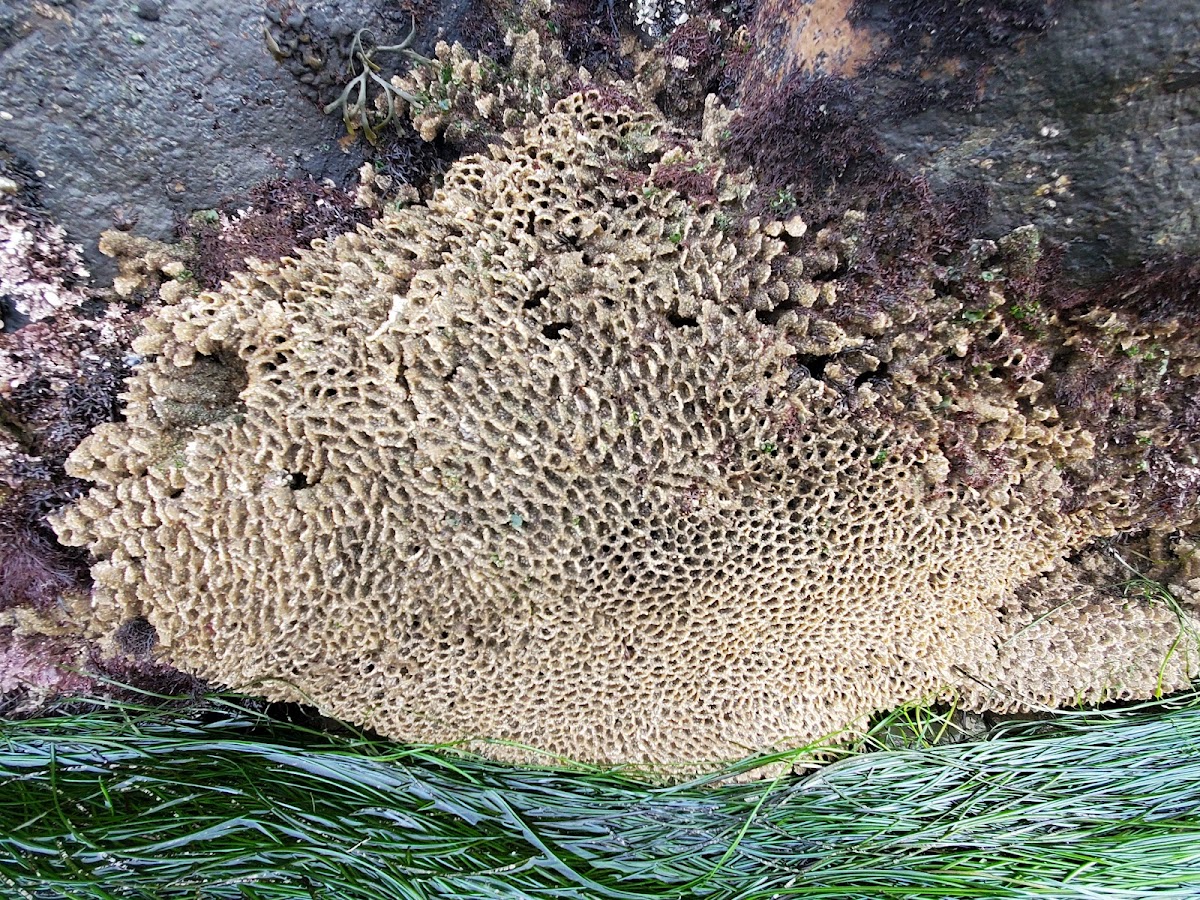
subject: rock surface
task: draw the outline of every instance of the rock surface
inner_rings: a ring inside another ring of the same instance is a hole
[[[139,234],[161,240],[172,238],[176,221],[197,209],[210,208],[264,180],[281,175],[308,174],[346,184],[362,161],[361,154],[337,145],[345,127],[302,95],[292,75],[273,60],[264,42],[262,8],[257,4],[199,0],[129,3],[122,0],[81,0],[53,3],[0,2],[0,82],[6,86],[0,104],[0,140],[44,175],[42,196],[48,210],[86,250],[89,265],[104,279],[112,277],[113,265],[95,249],[100,232],[117,224],[133,224]],[[366,0],[339,3],[339,16],[350,23],[367,17],[376,3]]]
[[[963,181],[987,184],[992,203],[988,234],[994,238],[1022,225],[1034,223],[1050,238],[1069,245],[1067,262],[1075,271],[1098,275],[1157,253],[1196,253],[1200,248],[1200,168],[1200,3],[1169,0],[1020,3],[980,3],[973,11],[954,4],[819,0],[790,7],[775,0],[764,0],[757,13],[759,75],[778,83],[794,73],[852,78],[864,110],[890,154],[940,187]]]
[[[993,236],[1031,222],[1070,246],[1069,265],[1091,272],[1128,264],[1154,252],[1195,252],[1200,246],[1200,222],[1195,215],[1200,143],[1200,4],[1153,0],[1133,5],[1112,0],[1045,5],[1056,21],[1041,35],[1032,32],[1012,51],[993,50],[981,74],[961,59],[944,59],[943,75],[890,71],[869,61],[905,39],[899,18],[879,3],[819,0],[790,10],[770,1],[759,5],[760,35],[777,37],[769,69],[779,79],[796,69],[853,76],[889,150],[939,184],[980,180],[991,188]],[[62,0],[40,3],[0,0],[1,141],[44,174],[46,208],[86,248],[88,263],[106,280],[113,268],[94,248],[101,230],[134,221],[139,235],[170,239],[176,221],[194,210],[209,208],[271,177],[308,174],[346,184],[363,159],[359,148],[339,146],[343,125],[317,108],[321,75],[298,82],[323,54],[292,53],[280,66],[271,56],[263,37],[265,4],[227,4],[216,0]],[[399,38],[412,4],[320,1],[282,12],[283,30],[299,38],[301,50],[367,25],[385,39]],[[896,113],[897,99],[911,89],[947,93],[947,70],[960,86],[978,75],[979,92],[971,104],[934,102],[918,114]],[[438,30],[452,40],[471,14],[471,3],[460,0],[418,14],[419,46],[430,47]],[[934,48],[942,38],[934,23],[924,22]]]
[[[941,181],[977,177],[990,187],[993,199],[992,236],[1031,222],[1049,236],[1069,244],[1068,260],[1075,269],[1098,272],[1129,265],[1153,253],[1196,253],[1200,248],[1200,68],[1200,4],[1157,0],[1135,4],[1105,0],[1063,5],[1057,25],[993,74],[976,109],[958,114],[935,107],[884,132],[889,145]]]

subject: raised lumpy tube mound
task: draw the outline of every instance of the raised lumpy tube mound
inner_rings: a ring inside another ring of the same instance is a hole
[[[529,761],[552,755],[674,772],[700,771],[755,751],[793,747],[858,723],[869,713],[958,687],[983,704],[1051,703],[1136,692],[1186,680],[1184,651],[1161,666],[1179,624],[1165,607],[1129,602],[1056,619],[1022,607],[1017,587],[1051,571],[1087,534],[1026,481],[1053,477],[1052,460],[985,494],[955,483],[931,430],[887,409],[869,383],[837,391],[800,366],[804,313],[823,287],[801,273],[799,228],[768,227],[741,212],[738,185],[702,148],[660,139],[661,119],[583,92],[562,100],[534,125],[455,165],[430,203],[389,213],[378,223],[164,308],[147,321],[123,422],[100,427],[72,457],[72,471],[96,486],[56,523],[63,540],[95,553],[94,630],[110,634],[136,616],[154,625],[164,659],[203,678],[282,699],[301,699],[398,740],[459,741],[499,758]],[[657,173],[703,170],[713,189],[698,197],[654,185]],[[1097,646],[1108,656],[1103,672],[1084,664]],[[1063,591],[1046,587],[1033,600],[1046,606]]]

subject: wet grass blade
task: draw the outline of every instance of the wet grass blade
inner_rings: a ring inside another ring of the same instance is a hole
[[[1052,721],[1009,725],[974,743],[851,755],[809,775],[748,784],[701,782],[663,788],[605,771],[511,768],[444,748],[403,746],[354,735],[335,735],[274,721],[218,699],[187,715],[125,705],[83,714],[0,724],[0,882],[12,897],[244,900],[431,898],[780,898],[1189,898],[1200,896],[1200,696],[1196,694],[1118,712],[1066,714]]]

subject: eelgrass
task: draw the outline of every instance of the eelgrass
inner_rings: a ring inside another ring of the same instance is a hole
[[[1050,722],[1011,724],[979,742],[853,755],[807,776],[747,784],[700,782],[667,788],[644,785],[614,772],[512,768],[464,755],[331,735],[267,719],[232,705],[210,706],[202,715],[169,717],[132,707],[0,725],[0,894],[26,898],[122,898],[391,900],[395,898],[1031,898],[1200,898],[1200,693],[1117,713],[1070,714]]]

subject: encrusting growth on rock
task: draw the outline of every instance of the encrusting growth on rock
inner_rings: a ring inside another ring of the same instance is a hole
[[[1071,605],[1069,555],[1108,531],[1093,510],[1065,508],[1060,462],[1094,452],[1083,435],[1017,396],[972,401],[979,430],[1014,460],[1001,479],[977,488],[954,476],[924,370],[904,362],[968,340],[951,327],[916,329],[908,308],[921,301],[953,321],[962,305],[926,296],[840,324],[827,317],[850,241],[842,232],[750,217],[750,176],[725,173],[715,144],[675,133],[654,110],[607,89],[569,94],[486,150],[455,163],[434,197],[280,262],[235,275],[220,290],[181,297],[146,320],[123,422],[100,426],[72,455],[69,471],[96,486],[55,521],[61,540],[95,553],[92,630],[110,637],[134,619],[154,626],[161,658],[205,678],[283,699],[312,699],[324,710],[403,740],[460,741],[498,758],[532,762],[548,754],[676,774],[704,770],[754,751],[791,748],[859,724],[874,711],[956,690],[971,707],[1006,708],[1138,696],[1186,685],[1197,656],[1176,609],[1134,598]],[[688,195],[672,187],[686,170],[703,173],[705,190]]]

